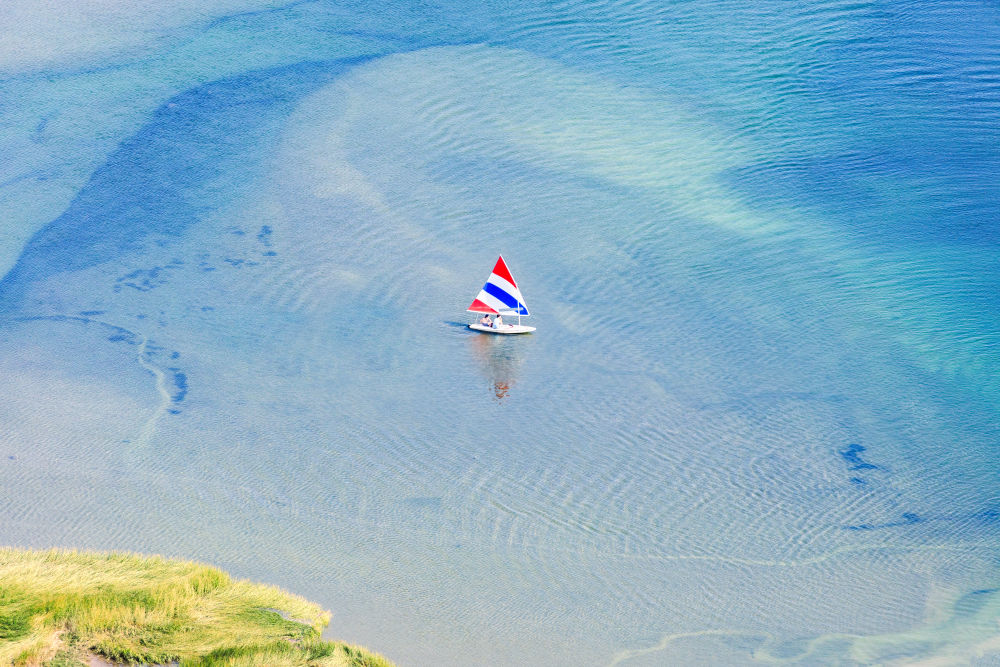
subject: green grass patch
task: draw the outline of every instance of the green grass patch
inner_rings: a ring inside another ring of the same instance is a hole
[[[111,661],[138,664],[180,663],[181,667],[391,667],[391,663],[381,656],[341,642],[322,640],[320,634],[331,616],[316,604],[271,586],[233,579],[221,570],[196,563],[119,553],[91,553],[59,550],[41,551],[0,548],[0,665],[67,667],[86,664],[87,654],[96,654]]]

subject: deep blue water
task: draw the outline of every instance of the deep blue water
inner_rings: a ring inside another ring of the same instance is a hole
[[[33,37],[23,22],[44,10],[21,4],[22,21],[0,26],[17,51],[0,49],[0,211],[0,378],[0,543],[156,552],[213,562],[240,575],[283,585],[332,609],[331,635],[380,650],[401,664],[913,664],[992,664],[1000,659],[1000,492],[997,450],[1000,445],[1000,9],[983,2],[593,3],[474,5],[211,3],[197,14],[180,2],[149,16],[123,6],[94,24],[71,13]],[[528,337],[489,337],[467,331],[465,311],[501,251],[519,282],[539,331]]]

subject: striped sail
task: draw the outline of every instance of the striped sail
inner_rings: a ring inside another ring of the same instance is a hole
[[[504,314],[510,313],[525,316],[530,314],[524,303],[523,297],[504,261],[500,255],[492,272],[482,289],[467,310],[471,312],[477,312],[494,314],[500,312]]]

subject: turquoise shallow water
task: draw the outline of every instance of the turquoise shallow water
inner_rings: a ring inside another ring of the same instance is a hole
[[[1000,11],[986,3],[613,3],[434,7],[220,2],[197,12],[178,2],[147,15],[107,3],[103,20],[70,10],[55,23],[30,3],[16,3],[0,29],[20,47],[0,50],[0,201],[5,212],[0,237],[0,543],[158,552],[208,561],[311,597],[334,611],[329,634],[371,646],[403,664],[944,664],[995,664],[1000,654],[999,380]],[[509,339],[471,334],[464,311],[502,251],[528,300],[537,334]]]

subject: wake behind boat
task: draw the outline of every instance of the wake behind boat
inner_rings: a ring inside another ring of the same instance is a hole
[[[483,314],[482,318],[468,326],[472,329],[486,333],[507,334],[531,333],[537,328],[521,324],[521,317],[530,315],[519,289],[502,256],[500,256],[484,286],[466,311]],[[517,323],[508,323],[503,319],[517,317]]]

